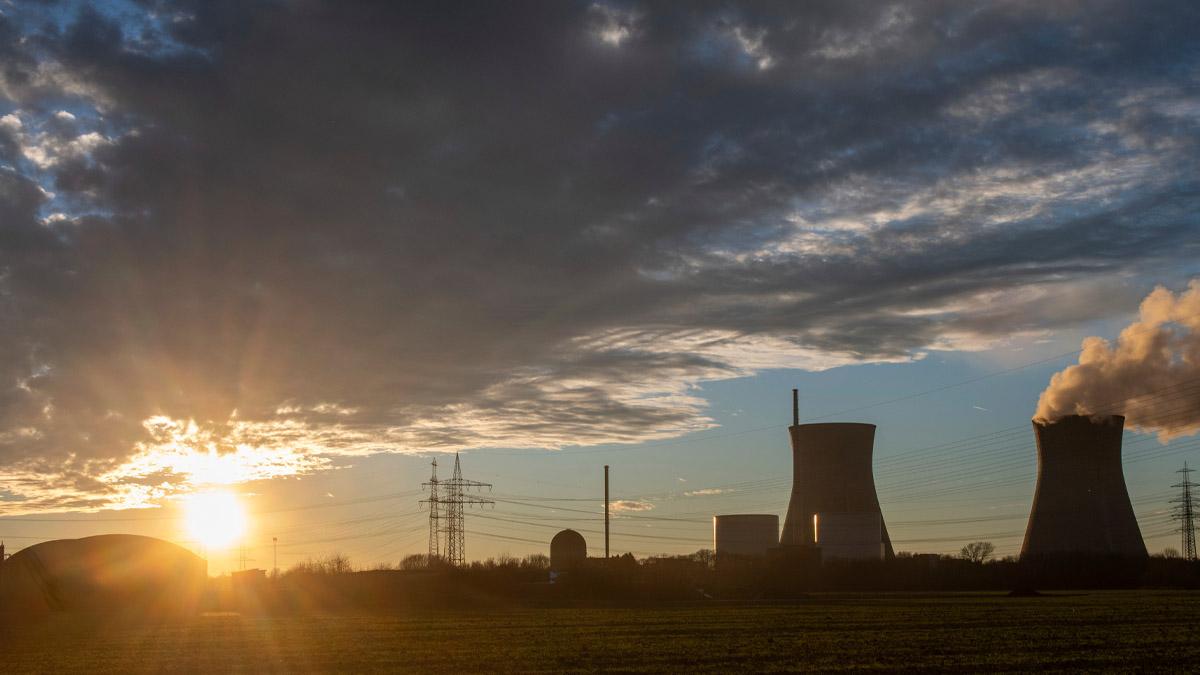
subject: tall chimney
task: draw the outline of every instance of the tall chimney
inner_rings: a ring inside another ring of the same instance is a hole
[[[609,558],[609,538],[610,518],[609,514],[610,510],[609,499],[609,465],[604,465],[604,491],[605,523],[604,527],[605,543],[605,559]]]
[[[793,422],[792,426],[799,426],[799,404],[798,389],[793,388],[792,393],[793,394],[792,401]]]

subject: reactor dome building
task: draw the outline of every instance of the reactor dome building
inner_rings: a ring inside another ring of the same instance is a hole
[[[1076,554],[1146,558],[1147,552],[1129,497],[1123,474],[1121,458],[1124,417],[1119,415],[1092,416],[1070,415],[1051,422],[1033,420],[1038,463],[1035,493],[1021,552],[1022,559],[1068,554]]]
[[[839,557],[865,558],[894,557],[893,549],[883,518],[874,483],[872,462],[875,425],[863,423],[799,423],[798,392],[793,389],[793,423],[789,428],[793,459],[793,481],[791,495],[780,539],[781,546],[817,546],[837,553]],[[823,519],[827,525],[824,529],[818,526]]]
[[[584,537],[576,531],[570,529],[566,529],[557,533],[550,542],[550,567],[553,572],[559,573],[578,568],[584,563],[587,557],[587,546]]]

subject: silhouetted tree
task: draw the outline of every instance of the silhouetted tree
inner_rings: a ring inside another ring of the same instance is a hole
[[[537,570],[548,570],[550,565],[550,560],[549,556],[539,553],[534,553],[526,556],[521,563],[522,568]]]
[[[315,560],[311,558],[295,565],[288,570],[286,574],[347,574],[354,571],[349,557],[339,553],[334,553]]]
[[[994,554],[995,548],[991,542],[986,542],[980,541],[970,543],[963,547],[960,552],[960,557],[971,562],[982,563],[989,559]]]
[[[399,565],[400,570],[417,570],[426,569],[429,565],[428,555],[424,554],[413,554],[404,556]]]
[[[706,548],[698,550],[689,557],[694,560],[702,564],[707,567],[711,567],[713,565],[715,557],[715,552],[711,549]]]

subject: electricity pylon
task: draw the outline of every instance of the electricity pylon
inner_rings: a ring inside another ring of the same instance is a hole
[[[1184,468],[1176,472],[1183,474],[1183,481],[1171,487],[1181,488],[1181,494],[1179,498],[1170,500],[1174,505],[1173,510],[1173,519],[1181,521],[1182,556],[1188,560],[1197,560],[1197,554],[1194,519],[1196,511],[1200,508],[1193,490],[1198,485],[1189,479],[1189,474],[1193,472],[1185,463]]]
[[[439,496],[439,480],[437,476],[437,462],[435,457],[432,461],[432,474],[430,479],[421,485],[429,489],[429,497],[420,503],[429,505],[429,525],[427,563],[432,566],[435,560],[441,558],[440,537],[440,512],[442,508],[442,503]]]
[[[465,479],[462,475],[459,456],[456,452],[455,464],[452,478],[444,482],[446,489],[446,496],[441,499],[445,505],[447,522],[445,529],[447,537],[446,550],[446,559],[451,565],[460,566],[465,564],[465,551],[464,506],[494,504],[494,501],[467,494],[468,489],[491,488],[492,484]]]

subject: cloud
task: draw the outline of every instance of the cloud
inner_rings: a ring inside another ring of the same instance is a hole
[[[136,3],[79,3],[74,10],[22,2],[0,17],[0,426],[0,489],[42,509],[152,502],[221,472],[248,481],[316,471],[363,454],[498,446],[552,448],[664,438],[712,427],[699,386],[772,368],[822,369],[858,363],[906,361],[937,349],[980,349],[1125,312],[1150,288],[1144,270],[1178,277],[1197,259],[1198,148],[1196,8],[1190,3],[1113,4],[1100,11],[1067,5],[804,4],[767,6],[535,3],[476,7],[469,20],[435,2],[418,9],[344,3],[214,3],[160,2],[152,14]],[[157,419],[187,438],[161,437]]]
[[[685,497],[710,496],[731,492],[732,490],[717,488],[705,488],[691,491],[687,491],[683,493]]]
[[[653,510],[656,506],[648,501],[632,500],[617,500],[610,503],[610,508],[613,512],[618,514],[624,512],[639,512]]]

